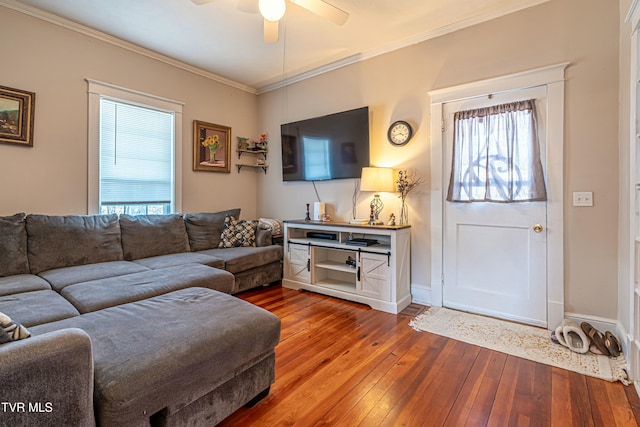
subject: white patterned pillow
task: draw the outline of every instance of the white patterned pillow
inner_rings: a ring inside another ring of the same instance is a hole
[[[0,344],[23,339],[28,338],[30,335],[29,331],[22,325],[18,323],[12,321],[10,317],[0,312]]]
[[[231,216],[227,216],[224,221],[224,227],[218,248],[247,247],[256,246],[255,239],[256,230],[258,225],[258,220],[237,220]]]

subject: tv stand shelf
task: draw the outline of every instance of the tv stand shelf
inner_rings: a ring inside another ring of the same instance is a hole
[[[366,304],[381,311],[397,314],[411,303],[410,286],[410,226],[376,226],[329,222],[294,220],[285,220],[284,225],[285,256],[283,286],[292,289],[303,289]],[[360,246],[347,244],[352,238],[362,238],[373,239],[379,243],[369,246]],[[321,233],[328,238],[307,237],[307,233]]]

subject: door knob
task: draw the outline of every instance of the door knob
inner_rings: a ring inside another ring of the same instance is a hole
[[[535,224],[533,227],[533,231],[537,233],[538,233],[542,232],[543,228],[544,227],[540,224]]]

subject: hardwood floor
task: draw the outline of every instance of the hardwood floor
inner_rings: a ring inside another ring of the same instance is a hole
[[[276,349],[276,380],[269,395],[253,408],[242,408],[224,421],[221,426],[535,426],[638,426],[640,422],[640,401],[634,388],[589,377],[514,357],[424,332],[417,332],[407,325],[412,315],[393,315],[373,310],[365,306],[320,295],[273,286],[244,293],[238,296],[278,315],[282,320],[281,342]]]

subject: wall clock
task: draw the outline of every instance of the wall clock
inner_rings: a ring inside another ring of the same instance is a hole
[[[401,146],[406,144],[411,138],[413,134],[413,131],[409,123],[405,121],[396,121],[390,125],[387,136],[390,143],[397,146]]]

